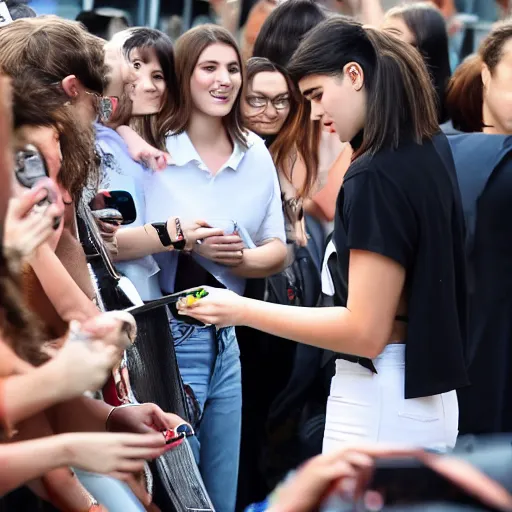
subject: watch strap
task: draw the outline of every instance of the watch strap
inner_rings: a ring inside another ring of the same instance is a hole
[[[165,247],[169,247],[173,245],[173,243],[170,237],[167,227],[167,223],[151,223],[152,227],[156,230],[161,243]]]
[[[182,250],[184,249],[186,245],[186,241],[183,230],[182,229],[180,220],[177,216],[175,219],[176,233],[176,238],[172,243],[173,247],[177,250]]]

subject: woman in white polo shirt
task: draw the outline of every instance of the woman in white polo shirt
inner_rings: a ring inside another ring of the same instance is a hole
[[[240,294],[244,292],[246,279],[270,276],[282,268],[286,257],[285,236],[279,184],[272,159],[262,139],[242,129],[240,93],[243,81],[242,61],[235,41],[227,31],[217,26],[206,25],[192,29],[179,39],[176,46],[176,72],[179,84],[179,103],[166,144],[174,162],[163,171],[150,172],[145,185],[147,226],[124,231],[130,233],[129,249],[126,238],[119,246],[120,251],[140,258],[152,248],[157,237],[169,250],[155,256],[161,269],[160,282],[163,292],[169,293],[197,285],[219,284]],[[174,320],[172,325],[178,360],[184,382],[192,388],[197,407],[197,422],[195,428],[200,446],[198,454],[202,476],[217,512],[230,512],[235,509],[241,422],[241,377],[238,345],[233,328],[199,327]],[[191,221],[222,229],[224,235],[207,237],[199,243],[185,244],[179,241],[180,230],[186,231]],[[191,251],[178,250],[192,247]]]

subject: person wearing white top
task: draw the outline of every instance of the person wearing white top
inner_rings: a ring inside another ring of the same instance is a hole
[[[244,292],[246,279],[269,276],[281,270],[286,260],[285,232],[278,178],[272,159],[261,138],[242,129],[240,102],[242,82],[242,63],[236,43],[231,35],[222,27],[205,25],[190,30],[179,39],[176,46],[176,71],[180,92],[179,103],[166,144],[173,162],[164,171],[154,171],[145,181],[146,228],[127,229],[118,241],[120,251],[139,257],[147,254],[153,240],[158,239],[154,225],[166,220],[167,231],[173,245],[177,239],[176,217],[184,228],[187,251],[161,251],[155,257],[160,267],[160,284],[163,292],[174,292],[185,287],[217,283],[240,294]],[[176,320],[172,324],[178,361],[184,382],[189,385],[194,395],[197,415],[195,427],[199,443],[197,453],[204,482],[217,512],[231,512],[235,509],[238,469],[242,404],[239,350],[234,328],[198,327]],[[197,242],[196,230],[202,226],[221,230],[216,236],[205,236]],[[195,238],[192,244],[188,232]]]

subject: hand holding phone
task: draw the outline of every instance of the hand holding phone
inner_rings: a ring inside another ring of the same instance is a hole
[[[64,205],[62,201],[57,201],[58,193],[56,186],[49,178],[44,178],[33,188],[29,190],[23,190],[17,197],[13,197],[9,200],[4,227],[4,248],[20,255],[23,260],[34,256],[37,248],[51,238],[59,227],[64,210]]]

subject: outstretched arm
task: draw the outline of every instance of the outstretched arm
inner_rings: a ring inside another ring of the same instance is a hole
[[[308,308],[279,305],[245,298],[224,290],[209,289],[210,295],[188,306],[181,306],[179,311],[209,324],[213,324],[219,327],[233,325],[245,325],[284,338],[330,350],[372,358],[376,357],[383,349],[393,332],[394,321],[405,279],[405,269],[389,258],[368,251],[352,250],[350,257],[349,284],[349,294],[347,307]]]

